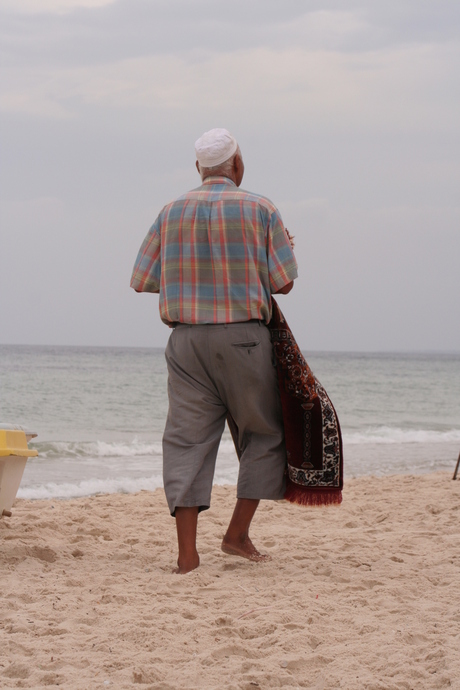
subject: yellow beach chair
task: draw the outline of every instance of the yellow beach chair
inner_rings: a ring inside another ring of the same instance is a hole
[[[38,434],[31,432],[26,432],[20,427],[11,426],[11,428],[3,428],[8,425],[1,425],[0,432],[0,518],[4,516],[11,517],[11,509],[17,493],[23,474],[27,459],[38,455],[38,451],[33,449],[28,449],[28,442]]]

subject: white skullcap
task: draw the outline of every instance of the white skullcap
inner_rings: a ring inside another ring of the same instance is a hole
[[[221,128],[215,128],[204,133],[195,143],[195,149],[196,157],[200,166],[208,168],[216,166],[226,161],[236,153],[238,146],[237,142],[227,129]]]

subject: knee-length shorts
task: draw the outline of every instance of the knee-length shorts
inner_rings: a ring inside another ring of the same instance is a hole
[[[241,453],[237,489],[237,498],[277,500],[283,498],[285,487],[284,475],[286,458],[281,408],[276,369],[273,363],[272,347],[269,329],[260,321],[249,321],[244,323],[205,325],[193,325],[179,324],[172,332],[165,352],[168,370],[169,409],[163,440],[163,467],[164,487],[171,515],[175,515],[175,508],[198,506],[200,511],[209,508],[217,453],[228,411],[238,426],[239,435],[238,442]]]

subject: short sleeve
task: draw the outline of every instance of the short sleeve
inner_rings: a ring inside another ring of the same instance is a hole
[[[138,253],[133,270],[130,284],[132,288],[139,292],[158,292],[160,288],[161,270],[161,245],[160,222],[160,217],[158,217],[150,229]]]

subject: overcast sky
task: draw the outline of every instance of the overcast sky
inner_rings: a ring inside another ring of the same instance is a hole
[[[227,127],[240,143],[247,171],[241,187],[268,196],[278,207],[289,230],[295,235],[299,274],[293,292],[278,299],[301,346],[307,350],[460,350],[460,2],[454,0],[10,0],[0,0],[1,78],[1,150],[0,333],[1,343],[164,346],[170,331],[159,319],[157,295],[137,295],[128,286],[138,248],[163,204],[200,183],[194,165],[194,140],[211,127]]]

